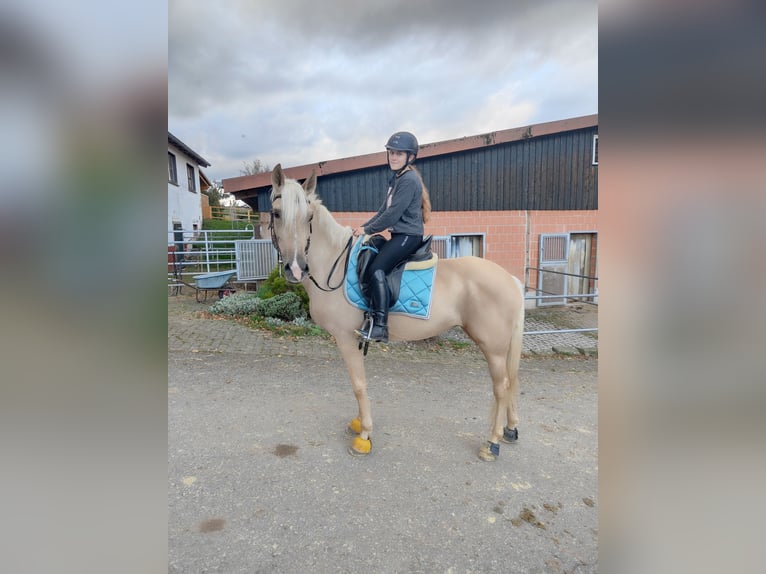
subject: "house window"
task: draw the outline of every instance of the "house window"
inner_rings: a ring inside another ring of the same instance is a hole
[[[454,257],[472,256],[479,257],[483,257],[484,253],[484,239],[483,235],[451,235],[451,256]]]
[[[190,192],[196,193],[196,186],[195,169],[191,164],[187,164],[187,172],[188,188]]]
[[[176,158],[174,154],[168,151],[168,182],[178,186],[177,172],[176,163]]]
[[[598,165],[598,134],[593,135],[592,154],[592,165]]]

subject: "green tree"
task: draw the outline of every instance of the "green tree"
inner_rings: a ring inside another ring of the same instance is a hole
[[[223,188],[214,183],[202,192],[207,196],[209,200],[209,205],[212,207],[216,207],[221,205],[221,201],[224,197],[226,195]]]

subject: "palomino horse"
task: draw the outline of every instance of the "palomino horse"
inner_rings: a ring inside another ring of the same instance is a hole
[[[518,378],[524,319],[524,296],[521,282],[495,263],[476,257],[462,257],[439,261],[434,283],[430,318],[424,319],[395,315],[389,317],[389,340],[417,340],[432,337],[458,324],[477,343],[486,358],[492,382],[494,399],[488,440],[479,449],[480,459],[492,461],[499,455],[499,441],[510,442],[517,439],[517,416]],[[334,337],[344,360],[358,404],[358,415],[349,424],[349,429],[357,434],[349,450],[351,454],[368,454],[371,449],[370,436],[373,426],[370,402],[368,397],[364,361],[355,330],[363,321],[363,312],[348,302],[341,287],[346,273],[342,264],[351,246],[352,230],[337,223],[315,192],[317,180],[314,172],[302,184],[286,177],[279,163],[272,172],[271,223],[272,241],[285,264],[286,279],[292,283],[303,282],[310,299],[311,318]]]

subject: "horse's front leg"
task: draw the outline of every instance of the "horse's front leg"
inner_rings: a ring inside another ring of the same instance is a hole
[[[363,354],[358,350],[358,340],[354,337],[348,337],[340,338],[336,337],[338,346],[349,374],[354,394],[358,403],[358,416],[349,423],[349,429],[358,434],[354,439],[349,449],[351,455],[365,455],[370,453],[371,449],[370,435],[372,430],[372,422],[371,407],[368,395]]]

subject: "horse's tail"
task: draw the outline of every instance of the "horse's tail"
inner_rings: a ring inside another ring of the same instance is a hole
[[[512,387],[517,378],[520,365],[525,314],[525,309],[523,295],[523,287],[518,279],[513,277],[521,295],[520,308],[519,312],[516,317],[515,323],[512,328],[511,339],[506,361],[508,374]]]
[[[512,327],[511,339],[506,358],[507,378],[509,386],[506,402],[508,422],[508,428],[512,429],[516,429],[519,421],[518,417],[517,404],[519,392],[519,372],[522,350],[522,343],[524,327],[525,310],[523,293],[524,289],[519,280],[515,276],[514,278],[520,293],[519,311],[515,317],[515,321]]]
[[[511,342],[507,357],[507,367],[509,376],[516,377],[520,366],[524,325],[524,306],[522,305],[521,310],[512,331]]]

